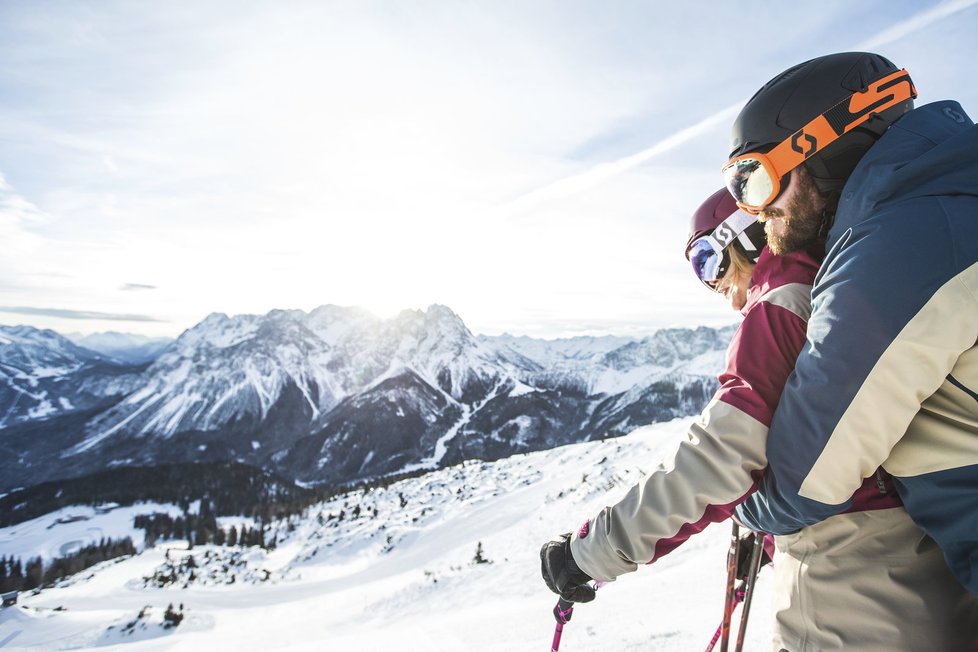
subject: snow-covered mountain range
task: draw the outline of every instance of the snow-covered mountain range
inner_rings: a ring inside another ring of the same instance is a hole
[[[0,429],[13,425],[86,410],[104,404],[112,397],[127,393],[137,384],[141,368],[137,365],[128,365],[111,357],[77,345],[53,331],[24,326],[0,326]]]
[[[426,651],[476,650],[517,652],[549,649],[554,630],[552,611],[556,598],[541,582],[538,551],[543,542],[570,529],[614,501],[672,450],[686,434],[690,418],[638,429],[620,438],[571,445],[490,462],[467,462],[391,484],[344,493],[306,509],[303,516],[269,522],[267,536],[278,543],[273,551],[237,546],[198,545],[188,551],[186,540],[165,540],[148,549],[132,520],[137,513],[180,513],[176,505],[71,507],[0,530],[0,551],[17,558],[52,557],[105,538],[133,537],[138,555],[104,562],[40,592],[21,594],[18,606],[0,609],[0,642],[17,649],[100,649],[153,650]],[[713,525],[661,560],[600,589],[596,601],[578,607],[564,631],[560,650],[692,650],[705,648],[721,619],[729,527]],[[770,648],[770,568],[760,573],[745,650]],[[253,526],[246,517],[221,517],[222,528]],[[163,616],[171,604],[183,617],[176,627]]]
[[[135,334],[114,332],[104,332],[84,335],[74,333],[65,335],[69,340],[82,347],[96,352],[122,362],[136,365],[148,363],[156,359],[172,342],[172,338],[152,338]]]
[[[0,329],[0,417],[0,475],[6,488],[90,472],[111,466],[230,459],[269,468],[305,482],[338,484],[365,478],[437,468],[467,459],[497,459],[513,454],[621,434],[637,426],[698,412],[712,392],[732,327],[664,330],[644,339],[605,337],[545,341],[528,338],[474,336],[452,310],[437,305],[382,321],[364,310],[327,305],[310,312],[277,310],[262,316],[213,314],[175,340],[147,368],[133,366],[77,346],[54,333],[21,327]]]

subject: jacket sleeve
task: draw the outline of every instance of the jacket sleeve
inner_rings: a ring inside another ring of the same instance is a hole
[[[855,489],[881,465],[893,473],[897,458],[935,454],[930,448],[900,443],[924,401],[944,383],[960,354],[974,345],[978,324],[978,267],[955,253],[955,234],[932,201],[917,200],[901,207],[900,214],[884,214],[846,232],[831,250],[816,280],[808,339],[775,413],[768,439],[769,466],[756,496],[739,514],[749,527],[777,534],[790,533],[846,510]]]
[[[734,508],[754,491],[756,478],[766,466],[765,447],[768,426],[782,389],[804,339],[805,319],[776,301],[761,301],[749,311],[729,346],[725,371],[719,376],[721,387],[693,425],[671,459],[661,461],[657,469],[630,489],[620,501],[604,509],[584,525],[570,543],[575,561],[590,577],[608,582],[644,563],[652,563],[713,522],[727,520]],[[800,285],[793,290],[802,291],[806,317],[810,286]]]

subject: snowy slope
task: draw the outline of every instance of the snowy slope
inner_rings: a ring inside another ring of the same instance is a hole
[[[133,518],[137,515],[159,512],[178,516],[183,513],[178,506],[146,503],[132,506],[105,505],[100,507],[80,506],[65,508],[14,526],[0,529],[0,555],[17,557],[23,560],[39,557],[47,560],[71,554],[86,546],[99,543],[102,538],[117,539],[130,537],[135,545],[141,548],[143,544],[144,531],[133,528]]]
[[[548,650],[554,626],[551,610],[556,599],[539,579],[539,546],[552,536],[575,528],[586,517],[618,497],[661,457],[670,453],[687,430],[688,418],[644,428],[618,439],[578,444],[489,463],[469,462],[374,490],[347,494],[309,509],[303,518],[276,524],[278,547],[272,552],[195,547],[195,582],[173,570],[185,567],[187,553],[179,543],[163,544],[128,560],[106,563],[59,587],[21,598],[22,607],[0,611],[0,643],[5,649],[83,649],[106,646],[121,650],[302,650],[369,651]],[[705,648],[721,615],[727,525],[713,526],[656,564],[602,588],[595,603],[579,606],[565,631],[561,650],[692,650]],[[769,580],[762,574],[747,649],[765,649],[770,630],[767,615]],[[184,620],[177,628],[162,628],[163,614],[169,604],[183,605]],[[159,572],[174,572],[180,580],[164,589],[141,579]],[[473,563],[478,544],[489,563]],[[90,523],[109,530],[112,526],[94,516]]]

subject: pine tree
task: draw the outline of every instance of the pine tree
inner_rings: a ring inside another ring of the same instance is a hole
[[[0,592],[7,592],[12,590],[16,590],[20,588],[20,580],[14,580],[11,576],[11,571],[12,561],[8,561],[7,557],[0,558]]]
[[[23,586],[23,590],[27,591],[41,586],[44,576],[43,562],[40,557],[36,557],[27,563],[25,576]]]
[[[483,551],[483,546],[480,540],[477,544],[475,555],[473,559],[473,564],[480,564],[493,563],[485,557]]]
[[[9,574],[11,578],[15,578],[23,581],[23,572],[21,560],[18,557],[13,563]]]
[[[201,545],[205,545],[211,542],[212,538],[211,533],[205,522],[201,519],[198,523],[195,533],[195,541]]]
[[[177,627],[182,621],[184,617],[183,610],[183,605],[181,604],[179,611],[175,610],[173,604],[170,603],[165,612],[163,618],[163,627],[166,629]]]

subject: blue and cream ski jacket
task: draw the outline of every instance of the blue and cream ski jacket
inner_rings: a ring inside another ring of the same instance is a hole
[[[574,560],[588,576],[606,582],[661,559],[711,523],[724,521],[756,491],[755,481],[764,472],[767,431],[778,399],[805,339],[812,284],[820,263],[810,252],[801,251],[778,257],[765,248],[756,263],[742,313],[744,318],[728,346],[725,367],[718,377],[720,387],[671,456],[660,460],[657,468],[629,489],[621,499],[584,523],[569,543]],[[852,497],[851,511],[886,509],[901,505],[895,491],[881,492],[875,474]]]
[[[827,255],[815,280],[806,341],[774,415],[766,444],[769,466],[753,499],[741,507],[738,515],[749,527],[777,534],[787,534],[846,510],[854,490],[881,465],[893,478],[911,518],[942,547],[951,570],[970,591],[978,596],[978,227],[978,130],[956,101],[943,101],[919,107],[898,120],[863,157],[845,186],[827,245]]]

